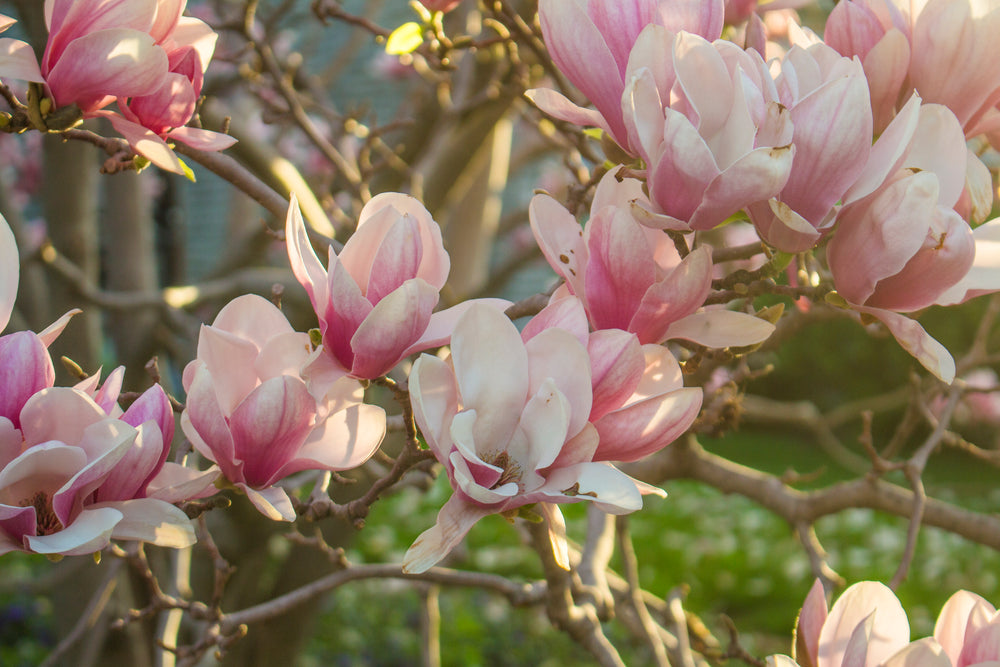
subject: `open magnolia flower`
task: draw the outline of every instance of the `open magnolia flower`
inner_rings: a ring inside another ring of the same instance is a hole
[[[236,142],[229,136],[200,129],[183,127],[191,119],[202,86],[203,74],[213,54],[217,34],[201,20],[182,16],[187,0],[45,0],[45,17],[49,35],[40,65],[35,59],[31,45],[8,38],[0,39],[0,78],[14,78],[44,84],[56,108],[77,105],[84,118],[103,116],[126,138],[134,150],[161,168],[183,175],[183,167],[164,139],[178,140],[203,150],[221,150]],[[124,117],[106,108],[116,100]]]
[[[531,227],[537,241],[551,267],[567,282],[553,297],[554,301],[569,293],[579,297],[594,329],[622,329],[636,334],[641,343],[659,343],[670,338],[682,338],[710,347],[742,346],[760,343],[774,331],[774,325],[752,315],[719,309],[703,310],[702,305],[710,290],[713,270],[710,248],[702,246],[680,261],[669,237],[662,232],[639,224],[631,213],[636,210],[631,204],[644,199],[640,182],[633,179],[618,180],[611,171],[601,181],[594,196],[590,218],[583,229],[566,209],[548,195],[540,194],[533,198],[529,208]]]
[[[295,513],[286,491],[274,484],[287,476],[304,470],[347,470],[361,465],[376,451],[385,432],[385,414],[381,407],[364,404],[361,384],[327,362],[320,349],[313,351],[308,334],[295,332],[276,306],[256,295],[244,295],[225,305],[211,326],[202,326],[198,344],[198,357],[184,369],[184,386],[188,393],[187,407],[180,420],[185,434],[200,453],[218,464],[226,478],[243,491],[263,515],[276,520],[294,521]]]
[[[142,432],[123,421],[110,416],[82,391],[74,388],[57,387],[42,390],[30,398],[20,414],[21,431],[6,429],[0,419],[0,554],[14,549],[49,554],[78,555],[100,550],[112,539],[139,540],[172,547],[187,547],[195,542],[193,527],[185,513],[163,499],[143,496],[134,485],[136,456],[131,450],[157,449],[154,442],[140,443],[140,437],[160,441],[157,427],[144,426]]]
[[[435,456],[445,467],[454,492],[440,512],[435,526],[420,535],[405,555],[403,567],[406,572],[423,572],[447,555],[479,519],[490,514],[515,512],[521,507],[538,503],[538,510],[550,516],[550,529],[557,556],[568,566],[565,538],[558,533],[562,517],[555,504],[588,501],[615,515],[641,508],[643,492],[660,492],[627,476],[605,460],[631,458],[630,442],[601,451],[599,430],[589,421],[595,404],[589,351],[572,332],[557,328],[545,328],[524,342],[514,325],[499,311],[478,303],[459,319],[452,337],[452,365],[426,353],[415,362],[409,381],[414,416]],[[669,429],[675,421],[690,424],[700,404],[700,391],[697,395],[663,403],[677,409],[674,420],[655,421],[654,429]],[[602,412],[614,404],[631,403],[610,398],[602,391]],[[594,365],[604,368],[604,359]]]

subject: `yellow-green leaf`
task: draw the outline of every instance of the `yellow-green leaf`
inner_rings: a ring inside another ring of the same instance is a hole
[[[415,22],[409,22],[402,25],[393,31],[388,38],[386,44],[386,52],[391,55],[400,55],[412,53],[423,43],[423,29],[421,25]]]
[[[196,182],[196,178],[194,173],[192,169],[182,160],[178,159],[182,169],[186,178],[187,178],[192,182]]]

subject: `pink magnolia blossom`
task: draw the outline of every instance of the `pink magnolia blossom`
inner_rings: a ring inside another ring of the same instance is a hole
[[[295,332],[278,309],[262,297],[247,294],[225,305],[211,326],[201,327],[197,358],[184,369],[184,386],[189,395],[181,423],[184,433],[199,452],[219,465],[225,477],[247,495],[260,512],[272,519],[290,521],[296,516],[286,491],[275,484],[288,475],[305,470],[345,470],[359,466],[377,450],[385,431],[385,415],[383,409],[363,403],[363,388],[312,347],[308,334]]]
[[[670,338],[683,338],[711,347],[741,346],[762,342],[773,330],[773,325],[751,315],[724,310],[700,310],[710,290],[713,269],[710,249],[702,246],[680,261],[667,234],[639,224],[631,214],[635,207],[628,204],[643,199],[640,182],[629,179],[619,183],[612,172],[602,179],[595,195],[590,218],[582,230],[571,214],[549,195],[536,195],[529,207],[530,222],[537,241],[552,268],[566,280],[565,289],[552,296],[557,299],[565,293],[574,294],[582,300],[593,329],[620,329],[635,333],[641,343],[658,343]]]
[[[213,482],[221,475],[217,466],[203,472],[167,460],[175,430],[174,415],[170,400],[160,385],[154,384],[122,411],[118,404],[125,368],[119,367],[109,375],[101,387],[97,387],[99,375],[95,374],[74,387],[91,397],[105,413],[135,427],[137,434],[134,444],[115,468],[111,475],[95,494],[95,499],[99,501],[124,500],[149,497],[174,503],[207,496],[215,492]]]
[[[926,102],[942,104],[952,109],[968,137],[1000,127],[1000,113],[995,109],[1000,97],[1000,71],[988,65],[1000,59],[1000,45],[994,37],[1000,30],[1000,4],[992,0],[929,0],[914,3],[907,0],[846,0],[837,5],[828,19],[824,35],[825,41],[844,55],[861,57],[871,85],[876,131],[881,131],[891,119],[893,110],[900,108],[911,90],[916,90]]]
[[[446,343],[456,320],[473,302],[466,302],[437,313],[433,312],[449,273],[450,260],[443,246],[439,227],[419,201],[404,194],[384,193],[373,198],[362,210],[356,231],[338,255],[330,247],[328,269],[324,269],[312,248],[296,201],[292,199],[286,224],[286,236],[289,259],[296,277],[306,290],[318,317],[325,351],[354,377],[372,379],[383,375],[411,354]],[[502,310],[511,304],[507,301],[493,299],[485,301]]]
[[[687,430],[697,416],[702,402],[702,388],[684,388],[680,366],[669,350],[658,344],[641,344],[637,335],[618,329],[606,329],[590,332],[586,314],[579,298],[571,296],[553,302],[531,319],[522,332],[522,340],[526,343],[549,328],[559,328],[570,332],[586,347],[590,360],[592,403],[588,419],[597,430],[599,439],[592,461],[635,461],[660,450]]]
[[[605,130],[622,148],[635,152],[622,117],[622,96],[628,82],[627,69],[634,44],[647,25],[661,25],[668,36],[685,29],[712,41],[720,36],[723,28],[724,7],[723,0],[540,0],[539,5],[539,19],[546,44],[556,65],[596,107],[596,111],[581,108],[551,89],[536,89],[528,92],[529,98],[547,114],[580,125],[596,126]]]
[[[851,585],[828,611],[821,582],[817,580],[805,600],[796,625],[794,661],[784,656],[772,656],[768,662],[779,667],[798,664],[802,667],[877,667],[881,665],[899,667],[907,662],[896,662],[899,652],[909,650],[909,625],[907,617],[894,593],[880,582],[866,581]]]
[[[45,84],[57,107],[76,104],[86,116],[112,103],[116,97],[148,94],[154,92],[168,68],[167,57],[149,33],[157,13],[157,3],[153,0],[138,2],[95,0],[45,0],[45,18],[49,36],[40,65],[35,59],[31,45],[8,38],[0,39],[0,76],[21,79]]]
[[[202,130],[182,127],[191,117],[201,88],[203,73],[214,51],[215,33],[206,24],[196,19],[181,16],[186,0],[45,0],[45,20],[50,33],[40,65],[36,62],[30,45],[14,39],[0,39],[0,76],[44,83],[57,108],[76,104],[85,117],[106,116],[137,152],[164,169],[183,174],[182,165],[164,141],[165,136],[207,150],[218,150],[233,144],[233,138]],[[117,99],[125,118],[105,108]]]
[[[574,333],[560,328],[544,328],[524,341],[512,323],[500,312],[477,303],[460,318],[452,337],[451,364],[424,353],[414,364],[409,380],[414,416],[432,452],[445,467],[454,492],[440,512],[435,526],[420,535],[405,555],[403,567],[408,573],[427,570],[452,550],[479,519],[490,514],[515,512],[518,508],[537,503],[539,510],[550,517],[550,531],[557,556],[566,565],[565,537],[560,534],[561,515],[556,504],[589,500],[606,512],[618,514],[634,511],[642,506],[641,494],[658,491],[634,480],[607,463],[604,457],[632,459],[646,443],[629,442],[627,436],[602,451],[599,430],[590,420],[598,398],[601,412],[616,404],[635,405],[618,396],[610,397],[611,387],[598,378],[602,391],[595,397],[592,368],[614,373],[622,350],[620,344],[595,341],[594,353],[607,353],[609,358],[594,360]],[[663,411],[690,425],[693,392],[665,399]],[[637,361],[625,374],[641,376],[646,364]],[[672,427],[671,419],[649,421],[658,430]],[[650,417],[648,412],[639,408],[630,417],[636,420]],[[660,383],[660,376],[647,378],[649,385]]]
[[[937,619],[934,630],[934,638],[940,645],[944,653],[950,661],[950,667],[970,667],[977,665],[993,667],[1000,662],[1000,615],[992,604],[979,596],[967,591],[957,591],[944,605]]]
[[[663,48],[665,30],[652,25],[641,34],[629,64],[631,76],[623,98],[624,120],[630,140],[647,167],[649,197],[654,207],[646,224],[674,230],[711,230],[750,203],[767,200],[781,192],[789,178],[796,149],[792,144],[793,128],[789,111],[781,104],[770,72],[757,50],[744,51],[730,41],[709,42],[696,34],[678,33],[668,48]]]
[[[167,145],[166,140],[180,141],[202,150],[218,151],[233,145],[236,140],[228,135],[185,126],[193,115],[203,85],[204,73],[212,57],[218,35],[205,23],[199,19],[182,16],[186,0],[160,1],[161,5],[152,33],[168,56],[168,72],[156,90],[150,94],[118,99],[118,105],[122,115],[105,114],[117,131],[122,134],[137,151],[162,168],[177,173],[184,173],[179,161]]]
[[[953,210],[964,188],[967,153],[962,132],[952,112],[940,105],[922,105],[915,96],[900,112],[874,146],[869,161],[855,185],[845,195],[845,205],[838,214],[836,232],[828,247],[827,256],[838,292],[860,312],[883,321],[899,342],[927,368],[949,383],[954,377],[954,362],[943,346],[929,337],[917,323],[896,313],[919,310],[941,300],[950,288],[961,283],[974,264],[977,242],[967,223]],[[987,268],[976,286],[994,290],[1000,288],[1000,274]]]
[[[788,181],[775,197],[750,204],[747,210],[762,238],[771,245],[787,252],[801,252],[814,246],[823,232],[832,226],[836,212],[835,205],[859,176],[867,161],[872,142],[872,115],[867,81],[860,61],[842,57],[826,45],[819,43],[805,48],[795,45],[778,63],[780,71],[775,80],[781,104],[788,109],[794,129],[792,137],[795,153]]]
[[[81,390],[58,387],[42,390],[31,397],[20,414],[21,430],[6,429],[0,419],[0,553],[15,550],[52,554],[77,555],[101,550],[112,539],[140,540],[171,547],[186,547],[194,543],[194,532],[190,521],[183,512],[164,500],[149,497],[122,498],[120,493],[105,493],[104,485],[119,486],[124,471],[120,470],[139,434],[138,429],[110,416]]]

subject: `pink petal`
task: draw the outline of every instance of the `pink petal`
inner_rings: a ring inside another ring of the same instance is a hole
[[[570,332],[583,344],[587,344],[590,334],[586,312],[580,299],[575,296],[568,296],[563,298],[551,300],[547,306],[530,320],[521,331],[522,340],[526,343],[541,332],[549,328],[559,328]]]
[[[949,286],[956,284],[964,278],[973,264],[976,246],[972,231],[960,216],[953,210],[938,206],[934,212],[930,230],[922,248],[915,253],[898,273],[880,281],[874,293],[865,304],[873,307],[906,312],[918,310],[933,304]]]
[[[37,336],[29,330],[0,336],[0,386],[3,390],[0,394],[0,416],[5,417],[13,423],[15,428],[23,428],[21,413],[29,399],[42,390],[53,385],[55,378],[55,372],[48,351]]]
[[[515,435],[508,444],[506,451],[524,470],[533,472],[551,465],[556,459],[571,430],[571,405],[559,390],[552,378],[547,378],[525,406]]]
[[[192,521],[182,510],[164,501],[151,498],[139,498],[117,502],[101,503],[92,506],[93,509],[109,507],[120,511],[124,518],[114,526],[111,538],[123,540],[135,540],[170,548],[185,548],[191,546],[197,541]]]
[[[976,630],[971,634],[967,631],[965,642],[958,661],[954,664],[958,667],[965,667],[985,663],[989,661],[997,661],[1000,656],[1000,622],[990,622],[989,624]]]
[[[91,33],[112,28],[127,28],[146,33],[152,26],[157,7],[157,0],[51,0],[45,3],[45,16],[50,35],[43,60],[43,67],[47,72],[54,65],[54,61],[61,58],[64,50],[69,43]]]
[[[424,572],[441,560],[457,546],[476,522],[493,512],[489,509],[477,506],[464,500],[457,494],[453,494],[439,512],[435,526],[425,531],[417,538],[404,555],[402,567],[404,573],[418,574]]]
[[[584,277],[589,255],[581,226],[569,212],[550,196],[541,194],[533,197],[529,205],[529,219],[535,239],[553,270],[565,279],[574,294],[584,299]]]
[[[932,638],[925,638],[911,643],[882,663],[882,667],[953,667],[952,663],[939,644]]]
[[[905,160],[905,167],[933,172],[938,178],[939,188],[938,204],[947,207],[953,207],[958,200],[965,186],[968,151],[962,129],[951,110],[945,106],[925,103],[921,107],[917,129]]]
[[[95,493],[95,501],[100,502],[125,500],[145,497],[145,484],[154,475],[169,451],[169,445],[165,448],[161,432],[151,420],[137,428],[138,433],[132,445],[114,468]]]
[[[717,309],[692,314],[671,324],[665,335],[664,340],[677,339],[685,339],[708,347],[717,348],[752,345],[766,340],[775,329],[774,325],[767,321],[749,314]]]
[[[863,57],[863,64],[869,84],[874,121],[874,131],[880,135],[890,124],[895,114],[895,108],[909,68],[911,50],[909,40],[900,30],[893,28]]]
[[[853,184],[865,163],[871,148],[872,120],[868,87],[860,65],[852,75],[832,80],[811,93],[791,110],[791,118],[795,128],[794,139],[796,149],[793,167],[788,180],[779,198],[816,227],[847,189]]]
[[[375,308],[363,295],[361,289],[331,250],[330,255],[330,272],[328,277],[327,290],[328,298],[327,302],[316,307],[323,333],[324,346],[341,364],[350,369],[354,367],[354,351],[352,341],[362,323]],[[387,308],[398,303],[394,300],[382,308]]]
[[[691,229],[701,230],[709,229],[716,226],[751,202],[767,199],[776,195],[785,185],[789,176],[794,156],[794,144],[789,146],[757,148],[740,158],[708,185],[701,204],[690,220]]]
[[[167,461],[160,471],[147,485],[147,497],[159,499],[172,504],[213,495],[217,491],[214,482],[222,473],[215,465],[204,471],[200,471]]]
[[[135,152],[147,158],[155,165],[168,172],[184,175],[184,170],[179,159],[161,137],[151,130],[111,112],[106,112],[98,114],[109,120],[116,131],[124,137]]]
[[[155,93],[168,70],[168,60],[165,52],[154,44],[149,36],[134,30],[115,28],[89,33],[69,43],[64,52],[48,73],[46,80],[59,106],[76,103],[87,113],[106,105],[110,97],[128,97]]]
[[[932,217],[937,214],[938,180],[932,173],[919,172],[896,181],[874,196],[842,211],[837,232],[828,247],[828,258],[838,292],[851,303],[864,304],[873,294],[879,281],[900,272],[926,241]]]
[[[327,271],[323,268],[310,243],[296,197],[293,192],[286,219],[285,233],[288,256],[294,274],[299,283],[305,288],[313,307],[321,317],[328,301],[327,280]]]
[[[187,391],[188,395],[185,410],[181,418],[181,424],[184,434],[201,454],[210,460],[219,464],[227,478],[233,481],[242,480],[241,463],[234,462],[236,456],[234,442],[227,421],[219,405],[213,385],[213,376],[202,364],[197,370]]]
[[[714,156],[694,125],[681,113],[672,109],[666,109],[662,149],[650,165],[649,184],[650,198],[662,213],[683,220],[689,220],[701,203],[708,185],[719,175],[720,171]]]
[[[627,329],[646,292],[656,280],[656,268],[651,249],[641,226],[637,224],[627,211],[605,208],[595,214],[588,224],[588,245],[590,257],[586,267],[586,298],[589,316],[597,329],[611,328]]]
[[[455,373],[463,406],[477,410],[478,415],[475,437],[477,446],[496,442],[499,446],[508,441],[516,426],[522,409],[528,399],[529,379],[528,355],[517,330],[506,316],[487,306],[477,305],[468,310],[459,321],[452,337],[452,356]]]
[[[266,517],[272,520],[290,522],[295,520],[296,515],[290,499],[284,489],[274,486],[262,489],[254,489],[241,483],[237,485],[247,496],[256,509]]]
[[[943,606],[936,621],[933,634],[934,639],[939,643],[953,665],[958,665],[960,656],[965,640],[968,622],[973,609],[979,608],[984,609],[991,614],[995,613],[995,609],[990,603],[980,596],[965,590],[960,590],[952,595]]]
[[[424,354],[415,362],[409,376],[409,386],[411,402],[416,422],[427,441],[428,445],[440,462],[446,461],[451,449],[450,433],[451,421],[458,411],[458,395],[453,372],[445,362],[433,356]]]
[[[640,303],[626,329],[635,332],[642,344],[662,342],[671,324],[695,312],[704,302],[711,288],[713,266],[711,258],[711,249],[707,246],[702,246],[687,255],[681,263],[660,280],[651,285],[643,295]]]
[[[19,278],[19,256],[13,235],[6,221],[0,215],[0,333],[6,327],[13,309],[17,293]]]
[[[415,277],[422,257],[422,246],[420,240],[419,228],[416,219],[408,215],[403,215],[391,226],[379,245],[371,261],[371,273],[367,280],[366,298],[375,305],[384,297],[399,287],[406,281]]]
[[[831,609],[820,636],[817,667],[841,667],[852,635],[857,627],[872,615],[873,629],[866,651],[866,665],[877,665],[901,649],[909,643],[909,627],[907,618],[897,598],[889,588],[878,582],[867,581],[853,585],[844,592]]]
[[[946,348],[928,334],[916,321],[897,313],[880,309],[855,306],[853,308],[859,312],[871,315],[882,322],[903,348],[933,374],[948,385],[954,380],[956,370],[954,360]]]
[[[432,312],[438,301],[438,290],[420,278],[409,280],[379,301],[358,327],[351,340],[351,346],[354,356],[352,375],[358,378],[376,378],[391,370],[402,358],[414,342],[419,340],[428,327]]]
[[[874,192],[893,174],[900,168],[918,124],[920,116],[920,97],[913,94],[874,144],[865,167],[856,181],[844,195],[843,202],[845,206],[861,199]]]
[[[40,390],[28,400],[21,413],[21,429],[24,434],[26,446],[53,440],[75,445],[80,442],[87,428],[92,425],[107,419],[107,415],[102,408],[86,395],[73,389],[64,387],[55,387]]]
[[[658,2],[658,7],[661,19],[665,27],[673,32],[678,32],[682,30],[699,35],[710,41],[718,39],[722,33],[725,16],[725,6],[723,0],[670,0]]]
[[[816,667],[818,663],[818,655],[820,634],[828,615],[828,611],[823,584],[818,578],[809,591],[797,618],[794,646],[794,654],[798,663],[805,667]]]
[[[175,140],[202,151],[219,151],[230,147],[237,142],[236,138],[226,134],[185,126],[172,129],[168,134],[170,139]]]
[[[236,450],[236,457],[243,461],[243,480],[250,486],[260,488],[271,485],[278,479],[277,474],[283,465],[295,457],[310,431],[315,413],[315,402],[302,380],[289,376],[281,376],[264,382],[241,402],[234,411],[230,420],[230,427]]]
[[[686,431],[700,412],[703,391],[699,388],[677,390],[665,395],[654,396],[608,413],[593,423],[600,434],[600,443],[593,460],[634,461],[660,450]]]
[[[936,303],[940,305],[949,305],[963,302],[976,296],[997,291],[1000,287],[1000,219],[995,219],[980,226],[972,232],[975,243],[975,255],[972,266],[962,279],[938,297]]]
[[[589,339],[587,351],[590,358],[593,400],[589,421],[594,422],[610,411],[623,405],[638,384],[644,369],[644,361],[641,347],[637,337],[633,334],[619,330],[602,330],[592,333]]]
[[[538,491],[553,502],[577,502],[581,500],[590,500],[603,511],[613,514],[624,514],[640,509],[642,505],[642,498],[633,481],[626,475],[612,466],[604,463],[580,463],[567,467],[559,468],[549,474],[545,486]]]
[[[74,309],[67,312],[41,332],[38,333],[38,337],[46,347],[49,347],[61,334],[73,316],[82,312],[80,309]]]
[[[150,420],[156,423],[163,436],[164,442],[168,448],[173,439],[175,427],[173,410],[166,393],[159,384],[154,384],[129,406],[120,419],[133,426],[138,426],[143,423]]]
[[[230,416],[239,404],[260,382],[255,367],[258,354],[258,350],[254,343],[224,330],[213,326],[202,325],[198,342],[198,356],[212,376],[214,392],[224,415]]]
[[[556,65],[579,90],[593,103],[608,123],[613,138],[620,144],[626,141],[627,135],[622,123],[620,103],[624,86],[623,76],[624,62],[620,67],[600,31],[581,4],[562,0],[539,0],[539,18],[545,43]]]
[[[526,91],[525,96],[542,111],[552,117],[582,127],[597,127],[611,135],[611,127],[601,114],[597,111],[577,106],[563,95],[556,91],[544,88],[537,88]]]
[[[40,70],[32,47],[24,41],[7,38],[0,38],[0,78],[36,82],[45,82]]]
[[[278,480],[301,470],[348,470],[358,467],[370,458],[380,446],[386,431],[385,411],[381,407],[364,404],[359,404],[334,413],[312,430],[292,461],[284,465],[275,476]]]
[[[114,528],[123,518],[122,513],[116,509],[109,507],[94,509],[84,509],[76,517],[74,521],[60,531],[44,536],[26,536],[27,545],[32,552],[44,554],[80,555],[96,552],[107,546]]]
[[[426,328],[419,338],[405,350],[403,357],[429,349],[435,348],[448,344],[457,321],[475,302],[495,309],[501,313],[513,304],[506,299],[485,298],[467,300],[441,311],[432,314]]]
[[[567,407],[569,411],[568,436],[576,435],[587,421],[591,411],[593,397],[590,372],[590,359],[586,348],[569,332],[559,329],[547,329],[527,342],[525,346],[528,355],[529,371],[529,394],[536,395],[547,381],[551,380],[568,402]],[[565,438],[559,442],[560,447]]]
[[[774,198],[754,203],[745,208],[761,238],[769,244],[785,252],[796,253],[808,250],[815,246],[821,237],[820,231],[788,205]]]

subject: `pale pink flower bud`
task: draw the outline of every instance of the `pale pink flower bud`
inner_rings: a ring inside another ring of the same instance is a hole
[[[433,312],[450,270],[450,260],[443,246],[440,229],[424,206],[413,197],[395,193],[384,193],[373,198],[362,210],[357,229],[339,254],[330,249],[328,269],[324,269],[312,248],[296,201],[292,199],[286,224],[286,237],[289,259],[296,277],[306,290],[317,315],[326,353],[356,378],[376,378],[386,373],[410,354],[445,344],[459,315],[471,306],[471,300],[437,313]],[[497,299],[484,300],[499,309],[507,308],[509,302]]]

